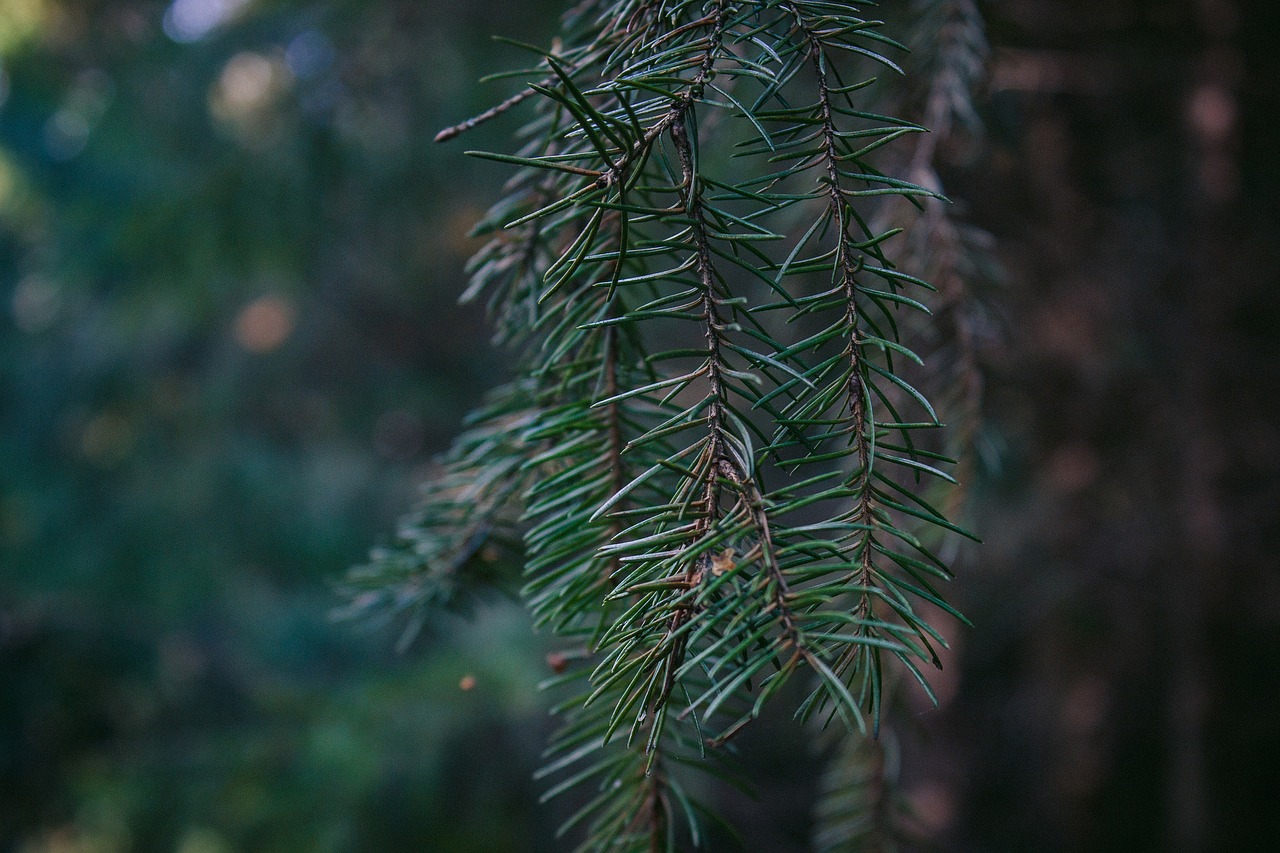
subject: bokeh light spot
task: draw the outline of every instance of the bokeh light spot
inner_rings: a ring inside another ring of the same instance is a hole
[[[175,0],[166,12],[163,19],[163,29],[170,38],[179,43],[188,43],[200,40],[231,19],[247,5],[247,0]]]
[[[15,325],[22,331],[33,334],[43,331],[50,327],[56,319],[62,304],[61,290],[57,284],[37,275],[29,275],[19,282],[12,295],[11,309]]]
[[[295,327],[295,310],[291,302],[280,296],[269,295],[260,297],[247,305],[237,315],[234,326],[234,338],[240,346],[250,352],[263,353],[275,350],[289,337]]]

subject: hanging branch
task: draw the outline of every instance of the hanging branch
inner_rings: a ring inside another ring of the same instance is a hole
[[[540,52],[524,93],[440,135],[446,139],[529,101],[538,105],[518,154],[470,153],[517,167],[507,194],[481,226],[492,238],[473,264],[468,299],[486,292],[503,341],[516,355],[520,414],[481,419],[447,461],[447,469],[401,537],[413,558],[387,558],[359,575],[363,589],[375,590],[381,564],[388,596],[457,574],[463,542],[502,524],[520,529],[526,600],[537,624],[560,638],[564,670],[550,680],[564,724],[547,749],[548,798],[571,796],[579,806],[562,831],[580,833],[582,851],[675,851],[700,844],[697,769],[725,773],[731,740],[797,675],[811,683],[795,712],[871,734],[878,730],[886,657],[928,686],[921,664],[936,665],[943,638],[920,613],[920,602],[954,613],[934,585],[951,575],[916,532],[927,527],[964,534],[928,503],[921,480],[954,482],[918,435],[940,425],[931,405],[897,368],[900,360],[920,361],[901,339],[904,314],[926,313],[927,283],[894,267],[886,247],[894,233],[869,226],[884,206],[902,198],[919,203],[934,193],[876,169],[872,154],[922,127],[876,113],[865,100],[878,83],[867,69],[898,70],[888,55],[902,48],[859,12],[873,3],[814,0],[618,0],[584,3],[570,14],[555,52]],[[470,504],[452,494],[456,484],[471,481]]]

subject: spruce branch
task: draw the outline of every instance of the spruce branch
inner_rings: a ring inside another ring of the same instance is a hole
[[[867,71],[898,73],[901,46],[861,13],[873,3],[817,0],[600,0],[573,9],[554,51],[539,52],[527,91],[441,134],[446,139],[528,103],[536,106],[517,154],[471,152],[516,168],[506,194],[479,227],[491,237],[474,262],[466,299],[487,292],[501,341],[514,352],[520,413],[482,419],[446,460],[446,471],[402,536],[421,560],[383,559],[358,577],[389,590],[419,588],[461,572],[464,543],[490,528],[518,531],[526,600],[535,622],[563,643],[565,669],[550,681],[563,722],[547,753],[548,797],[578,798],[564,831],[581,833],[581,851],[676,851],[699,842],[703,773],[731,772],[732,740],[799,676],[810,685],[795,714],[874,736],[885,707],[884,672],[894,662],[928,689],[923,667],[938,665],[944,638],[923,614],[934,608],[957,615],[937,589],[951,574],[931,545],[944,534],[968,535],[935,508],[931,482],[955,483],[929,434],[941,421],[904,366],[922,364],[909,336],[929,315],[930,284],[898,268],[890,250],[897,229],[875,227],[895,201],[933,208],[938,192],[890,174],[884,154],[924,128],[877,110],[871,96],[883,84]],[[459,484],[496,484],[470,504],[452,496]],[[448,587],[422,602],[448,600]]]
[[[913,840],[913,821],[908,802],[900,786],[900,757],[898,740],[889,733],[878,739],[845,738],[837,744],[820,781],[811,848],[814,853],[894,853]]]

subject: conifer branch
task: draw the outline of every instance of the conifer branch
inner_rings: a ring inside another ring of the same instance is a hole
[[[873,77],[845,83],[868,63],[895,71],[896,43],[859,12],[871,3],[818,0],[600,0],[575,8],[555,51],[541,55],[529,91],[441,134],[450,137],[529,101],[539,105],[518,154],[479,154],[516,167],[516,176],[481,228],[493,234],[473,265],[469,298],[486,291],[503,340],[515,347],[525,416],[510,424],[509,441],[458,454],[455,479],[486,469],[508,474],[486,505],[522,506],[518,521],[525,598],[537,624],[560,637],[572,659],[551,681],[564,723],[547,750],[548,799],[583,789],[589,798],[565,825],[591,853],[675,851],[701,839],[690,771],[726,767],[726,745],[799,675],[813,685],[796,714],[875,733],[883,708],[882,657],[928,686],[920,666],[937,664],[942,635],[921,616],[921,602],[954,613],[934,585],[951,574],[928,546],[936,532],[965,534],[935,509],[923,481],[954,482],[923,432],[940,425],[932,406],[900,366],[920,359],[904,339],[909,315],[928,316],[928,283],[895,267],[886,248],[896,231],[870,226],[895,199],[921,202],[937,195],[874,164],[878,152],[922,127],[872,110]],[[505,513],[452,515],[441,486],[409,527],[420,538],[447,520],[478,530]]]

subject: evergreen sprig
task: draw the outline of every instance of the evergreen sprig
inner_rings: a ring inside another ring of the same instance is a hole
[[[937,199],[927,199],[922,213],[907,216],[901,208],[883,208],[875,220],[882,231],[896,223],[905,233],[897,244],[897,262],[939,287],[928,314],[917,312],[905,319],[900,332],[928,362],[928,371],[918,371],[928,396],[950,425],[941,447],[945,453],[961,459],[956,476],[972,471],[980,418],[982,383],[977,347],[984,327],[976,286],[995,279],[988,235],[956,218],[953,207]],[[913,54],[912,74],[905,84],[878,92],[879,111],[915,117],[930,130],[889,152],[897,170],[918,184],[940,192],[939,160],[943,149],[952,150],[982,134],[975,99],[984,80],[987,52],[984,23],[974,0],[919,0],[911,5],[910,37]],[[891,728],[874,742],[852,733],[836,733],[813,816],[813,849],[826,853],[853,853],[905,849],[920,834],[900,787],[897,741]],[[923,493],[949,511],[959,512],[965,491],[942,483]],[[901,693],[890,684],[884,689],[890,706],[903,704]]]
[[[931,504],[929,481],[954,482],[931,434],[940,420],[903,365],[923,365],[903,337],[905,316],[928,316],[929,284],[895,266],[890,250],[896,230],[873,227],[884,205],[899,197],[918,205],[939,195],[877,167],[879,152],[925,129],[871,108],[879,74],[897,74],[903,50],[872,17],[872,2],[683,0],[588,0],[569,13],[555,51],[536,50],[526,92],[440,135],[448,139],[531,98],[536,106],[516,154],[468,152],[517,167],[506,193],[479,228],[491,238],[474,260],[466,299],[487,297],[502,342],[518,356],[518,379],[494,396],[457,443],[394,547],[352,576],[355,606],[425,606],[453,602],[476,556],[519,537],[525,598],[537,623],[563,637],[565,671],[552,679],[565,725],[547,750],[548,797],[573,793],[581,804],[564,831],[582,827],[582,851],[677,850],[700,839],[699,769],[725,774],[732,738],[773,700],[795,701],[796,716],[875,735],[884,703],[884,670],[891,660],[925,687],[944,640],[927,614],[956,613],[937,589],[951,574],[928,544],[936,531],[969,536]]]

